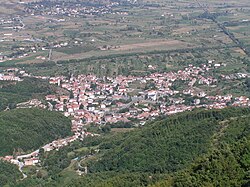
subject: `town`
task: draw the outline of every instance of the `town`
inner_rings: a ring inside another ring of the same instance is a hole
[[[0,74],[0,80],[11,81],[21,81],[25,77],[30,77],[47,80],[51,84],[59,87],[65,90],[67,94],[46,95],[44,99],[48,103],[45,105],[36,99],[26,102],[17,104],[17,108],[34,107],[46,108],[49,110],[53,110],[61,112],[67,117],[72,118],[72,131],[75,132],[85,125],[92,124],[100,125],[113,124],[120,122],[133,124],[135,126],[143,125],[149,119],[154,119],[158,116],[169,115],[197,108],[205,108],[209,109],[216,108],[220,109],[229,106],[249,106],[249,99],[244,96],[235,97],[231,94],[223,95],[210,95],[200,88],[204,85],[213,88],[217,86],[218,80],[211,76],[211,72],[221,66],[212,60],[208,60],[206,64],[202,64],[199,66],[190,65],[182,70],[160,73],[155,73],[145,76],[130,76],[104,77],[98,77],[92,74],[86,75],[72,75],[69,77],[61,76],[55,77],[35,76],[17,68],[13,68],[7,69],[4,73]],[[234,75],[220,75],[222,80],[242,78],[250,77],[245,73],[238,73]],[[151,64],[148,69],[154,68]],[[176,86],[177,82],[180,85]]]

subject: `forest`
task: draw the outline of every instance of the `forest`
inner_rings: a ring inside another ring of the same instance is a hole
[[[10,185],[14,185],[18,179],[19,180],[22,176],[20,172],[19,173],[17,166],[14,165],[7,162],[1,161],[0,159],[0,185],[1,187],[8,183]]]
[[[13,110],[0,112],[0,137],[1,141],[0,148],[0,156],[10,155],[34,150],[58,138],[67,136],[71,135],[71,124],[70,120],[65,117],[61,114],[56,112],[51,112],[46,110],[34,109],[15,109]]]

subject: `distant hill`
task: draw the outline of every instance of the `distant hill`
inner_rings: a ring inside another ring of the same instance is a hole
[[[54,140],[58,138],[67,136],[71,134],[71,124],[70,120],[65,117],[61,114],[56,112],[52,112],[44,110],[34,109],[17,109],[13,110],[0,112],[0,141],[1,139],[0,148],[0,156],[9,155],[13,154],[13,151],[19,151],[17,150],[28,151],[37,149],[41,146]]]

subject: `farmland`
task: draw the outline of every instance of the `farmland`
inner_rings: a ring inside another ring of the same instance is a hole
[[[52,49],[52,54],[49,60],[57,61],[73,59],[80,59],[119,54],[129,54],[137,52],[167,51],[183,49],[188,50],[199,47],[204,49],[209,48],[226,48],[234,46],[234,42],[226,35],[221,30],[216,23],[209,19],[200,17],[204,12],[204,7],[208,9],[211,13],[215,12],[220,15],[216,18],[218,22],[225,25],[235,36],[247,46],[249,41],[247,37],[249,24],[247,20],[250,14],[246,1],[242,1],[236,8],[233,1],[228,1],[224,4],[220,3],[212,2],[207,3],[200,1],[196,3],[180,1],[171,2],[155,1],[150,3],[142,1],[127,5],[123,3],[113,5],[112,2],[99,5],[91,5],[96,8],[95,12],[91,12],[93,8],[85,9],[77,8],[72,10],[71,4],[66,5],[65,11],[61,11],[61,3],[56,4],[52,2],[50,8],[41,2],[36,2],[29,4],[23,4],[25,11],[18,14],[14,21],[12,16],[6,15],[5,19],[10,19],[0,30],[1,42],[6,47],[1,50],[2,55],[8,56],[7,60],[11,63],[13,58],[21,58],[23,63],[33,61],[33,63],[41,63],[48,59],[50,49]],[[243,55],[241,51],[235,51],[239,55]],[[35,7],[41,7],[42,11]],[[80,6],[85,6],[84,2]],[[15,31],[11,28],[15,26]],[[111,5],[112,9],[107,8]],[[16,51],[17,55],[12,51]]]

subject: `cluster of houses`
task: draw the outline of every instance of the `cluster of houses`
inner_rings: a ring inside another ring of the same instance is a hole
[[[105,1],[107,2],[102,2],[102,4],[89,4],[82,2],[74,3],[76,2],[59,2],[53,3],[55,2],[46,3],[42,2],[30,3],[26,5],[26,13],[30,14],[31,15],[44,15],[55,16],[80,17],[88,15],[94,15],[115,14],[126,14],[126,12],[111,9],[119,5],[119,2],[115,2]]]
[[[42,149],[45,151],[43,152],[48,152],[54,150],[58,150],[63,147],[68,145],[72,142],[76,140],[84,140],[82,139],[88,136],[98,136],[98,134],[94,134],[86,131],[82,126],[80,127],[75,127],[76,124],[73,121],[72,126],[72,130],[74,134],[73,136],[67,137],[63,139],[54,140],[54,141],[43,146]],[[21,172],[22,172],[22,167],[36,165],[40,163],[39,155],[40,151],[39,149],[36,150],[31,153],[15,156],[10,156],[0,157],[1,160],[7,161],[14,164],[18,165]]]
[[[37,108],[45,109],[48,107],[44,104],[43,103],[43,102],[37,99],[32,99],[26,102],[18,103],[16,106],[16,108],[32,108],[36,107]]]
[[[16,72],[19,70],[16,68],[11,68],[6,70],[1,73],[0,74],[0,81],[22,81],[22,80],[18,75],[17,77]]]
[[[208,108],[224,108],[230,103],[235,106],[244,106],[245,99],[237,99],[232,103],[232,96],[208,96],[205,92],[200,89],[196,89],[196,85],[216,86],[218,81],[209,74],[209,70],[216,68],[211,62],[198,67],[191,65],[182,70],[176,72],[154,73],[143,77],[131,76],[118,76],[114,78],[110,77],[97,77],[94,75],[80,75],[67,78],[63,76],[54,77],[50,77],[49,84],[55,84],[69,91],[69,95],[47,95],[46,100],[50,103],[55,103],[51,109],[63,112],[66,117],[71,116],[74,120],[74,124],[82,125],[91,123],[100,124],[123,122],[130,122],[136,120],[143,124],[147,119],[162,115],[169,115],[199,107]],[[187,85],[185,89],[179,90],[174,88],[175,81],[182,81]],[[191,105],[185,104],[185,97],[196,97]],[[152,85],[143,89],[135,88],[133,84],[146,85]],[[203,98],[209,101],[208,103],[200,103]]]
[[[17,32],[24,28],[24,25],[21,18],[18,16],[3,16],[5,17],[0,17],[0,24],[1,28],[0,35],[0,43],[3,42],[12,42],[16,40],[16,36],[14,36]],[[3,62],[7,60],[11,60],[13,58],[9,57],[13,55],[8,54],[13,52],[11,50],[9,51],[0,52],[0,62]],[[12,56],[18,56],[16,53],[15,55]]]
[[[21,78],[14,76],[16,75],[10,74],[5,75],[7,74],[0,74],[0,81],[22,81],[22,79],[19,79]]]
[[[4,31],[5,30],[9,30],[9,29],[17,31],[23,28],[23,26],[24,26],[22,21],[19,16],[14,17],[10,16],[12,17],[4,17],[0,18],[0,24]],[[8,36],[7,32],[5,35],[4,33],[4,36]]]
[[[242,79],[248,77],[248,74],[246,73],[234,73],[236,74],[225,75],[221,75],[221,76],[223,79],[232,80]]]
[[[19,166],[19,169],[23,167],[24,166],[29,166],[34,165],[39,163],[39,159],[38,154],[39,156],[39,150],[37,150],[33,152],[28,154],[16,156],[10,156],[0,157],[0,159],[1,159],[8,162],[15,164]]]

